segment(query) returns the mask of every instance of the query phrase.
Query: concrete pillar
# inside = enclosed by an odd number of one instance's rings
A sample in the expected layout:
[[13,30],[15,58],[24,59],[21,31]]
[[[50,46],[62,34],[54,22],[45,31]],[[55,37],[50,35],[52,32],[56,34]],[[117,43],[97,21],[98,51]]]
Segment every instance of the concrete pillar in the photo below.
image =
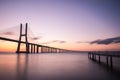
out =
[[47,47],[45,47],[45,51],[47,54]]
[[33,45],[31,43],[31,53],[33,53]]
[[36,51],[36,46],[35,48],[36,45],[34,43],[34,54]]
[[61,50],[59,48],[59,53],[61,53]]
[[41,45],[41,53],[43,53],[43,47]]
[[50,53],[52,53],[52,48],[50,48]]
[[46,47],[46,53],[48,53],[48,47]]
[[44,47],[44,53],[46,53],[46,47]]
[[37,44],[37,53],[39,53],[39,46]]
[[112,60],[112,56],[110,56],[110,67],[113,68]]
[[53,53],[53,49],[51,47],[51,53]]
[[56,49],[56,53],[58,53],[58,49]]
[[55,53],[57,53],[57,49],[55,49]]
[[27,50],[28,48],[28,53],[30,53],[30,44],[28,42],[28,47]]
[[53,54],[55,52],[53,47]]
[[48,46],[48,53],[50,53],[50,48]]
[[59,53],[61,53],[61,50],[59,48]]
[[54,53],[56,53],[56,49],[54,47]]
[[47,51],[48,49],[48,53],[50,53],[50,48],[48,46]]
[[108,56],[106,56],[106,62],[108,68]]
[[62,54],[62,50],[61,48],[61,52]]

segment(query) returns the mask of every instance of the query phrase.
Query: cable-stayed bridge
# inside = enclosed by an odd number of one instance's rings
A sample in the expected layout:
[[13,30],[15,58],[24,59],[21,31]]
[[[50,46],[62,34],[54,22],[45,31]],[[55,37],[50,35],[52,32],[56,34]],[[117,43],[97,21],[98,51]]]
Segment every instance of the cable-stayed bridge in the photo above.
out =
[[[24,28],[22,24],[20,24],[20,31],[19,29],[20,34],[16,36],[19,36],[19,40],[13,39],[6,37],[0,37],[0,40],[2,40],[14,42],[18,43],[18,44],[17,48],[16,53],[62,53],[73,52],[77,52],[79,51],[68,50],[59,48],[53,47],[42,45],[35,43],[32,42],[28,42],[28,24],[26,23],[24,32],[23,29]],[[26,46],[24,51],[21,51],[20,49],[21,45],[21,43],[26,45],[24,46]],[[14,33],[8,32],[5,33],[8,34],[12,35]],[[24,37],[25,41],[22,41],[22,37]]]

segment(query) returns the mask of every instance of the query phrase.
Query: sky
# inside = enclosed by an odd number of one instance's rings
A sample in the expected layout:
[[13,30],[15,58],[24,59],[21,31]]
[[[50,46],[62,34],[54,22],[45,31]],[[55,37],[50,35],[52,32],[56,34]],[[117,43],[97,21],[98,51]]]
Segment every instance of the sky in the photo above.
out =
[[[120,50],[120,1],[118,0],[68,0],[0,0],[0,36],[5,37],[16,38],[18,40],[19,36],[15,37],[13,33],[17,32],[20,32],[14,29],[19,29],[19,27],[21,22],[24,26],[26,22],[27,24],[28,22],[28,26],[32,32],[30,33],[34,33],[35,37],[31,38],[39,44],[41,44],[49,46],[61,48],[73,50],[87,51],[110,50]],[[0,40],[0,51],[15,51],[17,46],[17,44]],[[19,34],[16,33],[18,36]],[[7,45],[9,44],[10,46]]]

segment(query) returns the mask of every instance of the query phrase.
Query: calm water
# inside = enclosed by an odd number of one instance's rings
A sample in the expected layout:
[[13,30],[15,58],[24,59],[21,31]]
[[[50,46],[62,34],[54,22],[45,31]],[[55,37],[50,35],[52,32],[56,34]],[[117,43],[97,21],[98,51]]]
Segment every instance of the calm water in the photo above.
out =
[[49,54],[45,53],[47,54],[27,54],[29,55],[23,54],[18,55],[16,54],[0,54],[0,80],[120,80],[119,73],[118,74],[109,70],[102,66],[88,59],[87,54],[74,53],[65,53]]

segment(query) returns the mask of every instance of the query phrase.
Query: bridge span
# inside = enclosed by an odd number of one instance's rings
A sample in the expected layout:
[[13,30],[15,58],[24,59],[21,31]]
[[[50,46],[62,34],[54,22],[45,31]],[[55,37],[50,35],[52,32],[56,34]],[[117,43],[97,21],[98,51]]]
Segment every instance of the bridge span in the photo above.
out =
[[[47,46],[42,45],[33,43],[28,43],[29,47],[29,53],[65,53],[70,52],[74,52],[76,51],[63,49],[53,47]],[[18,42],[26,44],[26,42],[22,41],[20,41],[12,39],[1,37],[0,36],[0,40],[8,41],[13,42],[20,43]],[[21,51],[23,52],[19,52],[22,53],[27,53],[25,51]],[[41,51],[38,49],[41,48]],[[31,47],[31,48],[30,49],[30,47]]]
[[[77,51],[69,50],[57,48],[55,47],[46,46],[38,44],[28,42],[27,35],[27,22],[26,25],[25,34],[22,34],[22,24],[20,24],[20,33],[19,40],[16,40],[3,37],[0,37],[0,40],[11,41],[9,42],[14,42],[18,43],[18,47],[17,48],[16,53],[61,53],[74,52],[79,52]],[[21,43],[26,44],[26,51],[20,51],[20,45]],[[22,41],[21,38],[23,35],[25,37],[25,41]]]

